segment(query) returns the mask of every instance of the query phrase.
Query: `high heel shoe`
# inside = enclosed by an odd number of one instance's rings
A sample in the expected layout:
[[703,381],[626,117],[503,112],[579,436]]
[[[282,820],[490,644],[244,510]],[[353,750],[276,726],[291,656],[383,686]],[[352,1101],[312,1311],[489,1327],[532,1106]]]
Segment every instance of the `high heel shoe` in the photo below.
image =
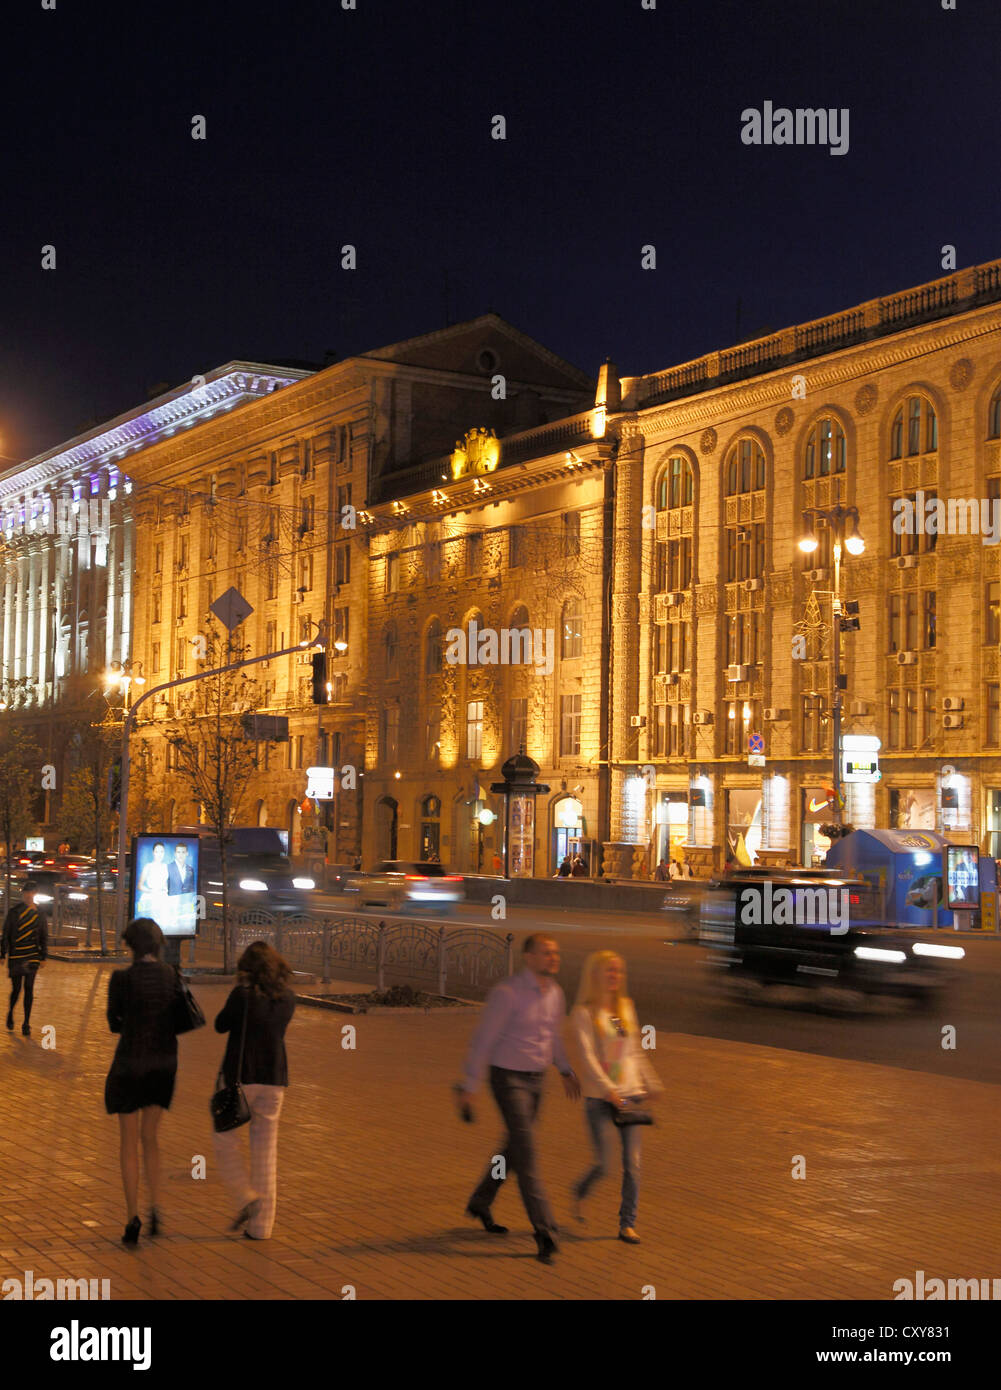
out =
[[160,1224],[159,1213],[155,1207],[151,1209],[149,1228],[149,1233],[151,1237],[155,1237],[159,1235],[160,1231]]
[[125,1228],[122,1238],[122,1243],[129,1245],[137,1245],[141,1228],[141,1220],[137,1216],[130,1221]]

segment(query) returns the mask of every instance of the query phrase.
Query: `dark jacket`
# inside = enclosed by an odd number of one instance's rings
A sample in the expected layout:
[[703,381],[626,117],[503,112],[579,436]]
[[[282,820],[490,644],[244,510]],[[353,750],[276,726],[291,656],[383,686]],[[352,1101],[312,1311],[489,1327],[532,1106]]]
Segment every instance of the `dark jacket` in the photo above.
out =
[[37,909],[21,902],[11,907],[5,918],[0,943],[0,959],[9,956],[11,965],[16,963],[23,965],[47,959],[47,930],[44,917]]
[[130,1074],[175,1069],[177,1062],[176,1005],[182,989],[177,972],[162,961],[137,961],[131,967],[113,972],[109,981],[107,1015],[110,1032],[121,1034],[114,1065],[126,1067]]
[[[242,1083],[285,1086],[289,1084],[284,1034],[295,1007],[295,994],[288,988],[275,1000],[255,988],[240,984],[232,990],[223,1008],[215,1020],[215,1031],[229,1034],[223,1062],[223,1074],[226,1085],[233,1085],[237,1079]],[[242,1070],[239,1079],[236,1075],[245,1009],[248,1013]]]

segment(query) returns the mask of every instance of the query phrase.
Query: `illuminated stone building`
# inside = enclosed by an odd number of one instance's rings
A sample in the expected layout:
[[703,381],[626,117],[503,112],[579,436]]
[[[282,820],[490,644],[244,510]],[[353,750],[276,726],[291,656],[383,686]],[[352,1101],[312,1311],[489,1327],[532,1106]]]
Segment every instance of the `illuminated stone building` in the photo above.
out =
[[[249,669],[260,694],[257,710],[288,719],[288,742],[260,743],[252,794],[240,820],[288,831],[290,852],[313,863],[351,863],[362,850],[362,828],[372,797],[366,778],[372,644],[381,642],[381,617],[369,611],[369,502],[416,456],[431,456],[452,444],[456,420],[472,418],[501,433],[520,422],[562,417],[579,401],[587,379],[493,314],[331,365],[239,410],[147,448],[133,474],[137,537],[132,654],[155,686],[194,671],[210,603],[234,586],[254,610],[237,631],[248,657],[281,650],[323,633],[329,700],[318,708],[312,698],[312,653],[304,650]],[[144,732],[151,742],[154,781],[165,788],[167,829],[199,818],[189,790],[174,772],[172,751],[155,728],[175,712],[169,692],[157,697]],[[308,767],[337,768],[334,800],[311,803],[306,796]]]
[[[832,820],[832,531],[818,530],[819,549],[809,558],[798,549],[805,508],[856,505],[865,553],[843,556],[841,598],[859,604],[859,630],[843,632],[844,733],[879,737],[881,781],[847,786],[844,819],[857,826],[932,828],[1001,853],[1000,548],[978,534],[897,534],[893,502],[962,501],[997,501],[1001,491],[1001,264],[992,262],[659,373],[622,381],[623,410],[608,426],[618,436],[613,670],[625,671],[625,704],[611,709],[612,841],[633,838],[636,806],[643,807],[639,841],[657,857],[672,819],[679,851],[703,869],[744,848],[767,862],[809,862],[828,846],[818,827]],[[749,766],[753,735],[760,735],[764,766]]]
[[[70,690],[100,695],[106,673],[115,666],[122,670],[131,657],[137,560],[133,484],[128,472],[139,453],[164,438],[298,380],[303,372],[232,362],[203,378],[166,393],[0,474],[0,707],[25,727],[57,770],[57,787],[63,784],[64,743],[55,730],[58,706]],[[47,799],[40,811],[43,827],[53,808]]]
[[[621,379],[606,366],[589,409],[542,429],[513,431],[486,455],[476,413],[453,421],[461,447],[395,475],[371,501],[369,599],[366,857],[436,855],[459,870],[491,869],[501,845],[502,798],[490,794],[503,762],[523,745],[551,790],[537,803],[533,873],[551,876],[568,846],[580,844],[607,876],[648,877],[661,856],[685,858],[702,874],[732,854],[765,862],[812,862],[828,845],[819,828],[832,819],[832,532],[822,527],[810,558],[798,549],[806,508],[857,507],[864,554],[842,556],[841,599],[858,605],[859,630],[842,633],[843,733],[879,737],[881,781],[845,786],[844,820],[858,826],[932,827],[1001,854],[1001,548],[973,534],[896,534],[894,501],[1001,502],[1001,264],[993,262],[650,375]],[[469,664],[471,624],[479,630],[554,630],[556,656],[549,672],[497,658]],[[451,665],[442,654],[450,628],[467,634],[465,659]]]

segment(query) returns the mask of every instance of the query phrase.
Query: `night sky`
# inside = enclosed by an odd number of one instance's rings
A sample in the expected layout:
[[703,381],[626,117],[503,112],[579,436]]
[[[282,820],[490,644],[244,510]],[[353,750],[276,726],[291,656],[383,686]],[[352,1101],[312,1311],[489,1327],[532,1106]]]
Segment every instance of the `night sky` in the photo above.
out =
[[[659,370],[722,346],[941,276],[941,246],[955,244],[959,268],[1001,256],[1001,9],[995,0],[915,0],[789,4],[662,0],[649,12],[636,0],[361,0],[347,12],[338,0],[260,4],[66,0],[10,0],[3,10],[0,260],[0,453],[20,461],[229,359],[318,361],[365,351],[492,309],[591,374],[610,355],[624,374]],[[849,108],[849,151],[741,143],[741,111],[773,106]],[[357,246],[358,270],[340,269],[340,246]],[[639,268],[643,244],[656,245],[657,271]],[[56,246],[57,270],[41,270],[41,248]],[[507,140],[490,139],[493,115],[506,117]],[[191,139],[193,116],[206,117],[207,139]]]

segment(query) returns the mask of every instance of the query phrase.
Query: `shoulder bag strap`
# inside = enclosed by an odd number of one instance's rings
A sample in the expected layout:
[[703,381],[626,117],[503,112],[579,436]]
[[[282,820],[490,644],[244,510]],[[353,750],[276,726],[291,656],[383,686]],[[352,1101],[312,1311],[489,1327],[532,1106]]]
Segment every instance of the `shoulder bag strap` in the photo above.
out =
[[250,992],[251,987],[247,987],[247,991],[241,1035],[236,1083],[242,1085],[242,1070],[247,1022],[249,1012]]

